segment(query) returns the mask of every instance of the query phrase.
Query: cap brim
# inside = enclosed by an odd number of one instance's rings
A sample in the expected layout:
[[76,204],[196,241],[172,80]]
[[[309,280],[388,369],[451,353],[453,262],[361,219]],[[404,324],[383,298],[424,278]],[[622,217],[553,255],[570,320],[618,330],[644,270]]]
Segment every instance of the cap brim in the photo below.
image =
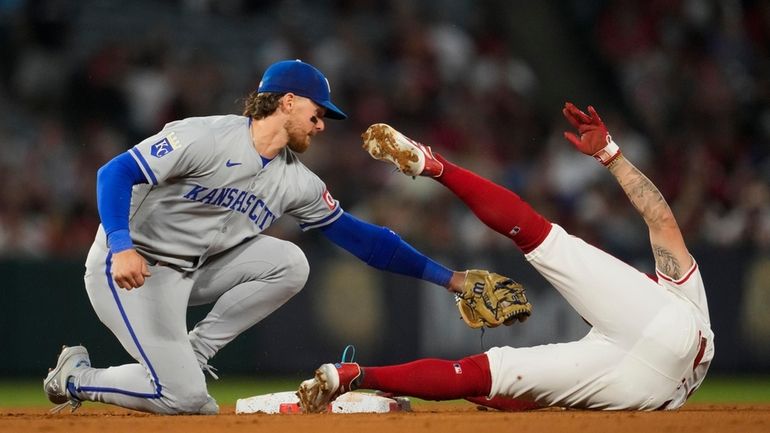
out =
[[323,106],[327,110],[324,117],[339,120],[343,120],[347,118],[347,115],[332,103],[329,100],[324,102],[319,102],[319,105]]

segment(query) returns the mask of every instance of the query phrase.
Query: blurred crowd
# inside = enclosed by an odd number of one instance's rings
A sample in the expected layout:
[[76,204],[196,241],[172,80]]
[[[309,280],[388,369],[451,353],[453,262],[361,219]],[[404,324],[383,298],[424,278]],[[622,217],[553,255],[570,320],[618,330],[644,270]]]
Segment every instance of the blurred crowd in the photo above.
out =
[[[240,113],[243,97],[254,89],[264,68],[274,61],[298,57],[319,67],[330,80],[333,99],[351,118],[343,122],[331,121],[302,160],[319,175],[347,211],[392,228],[423,250],[486,254],[511,245],[479,225],[457,201],[433,183],[397,176],[360,149],[360,135],[370,123],[387,122],[461,164],[516,190],[549,218],[593,242],[623,255],[649,248],[644,225],[613,180],[591,159],[575,151],[561,135],[568,126],[560,114],[564,100],[595,105],[626,155],[656,183],[674,208],[689,244],[770,249],[770,0],[656,0],[578,1],[366,0],[269,1],[225,0],[130,1],[0,0],[0,257],[82,257],[88,249],[99,221],[95,201],[95,174],[102,164],[173,120],[189,116]],[[278,224],[275,235],[296,237],[298,229]]]

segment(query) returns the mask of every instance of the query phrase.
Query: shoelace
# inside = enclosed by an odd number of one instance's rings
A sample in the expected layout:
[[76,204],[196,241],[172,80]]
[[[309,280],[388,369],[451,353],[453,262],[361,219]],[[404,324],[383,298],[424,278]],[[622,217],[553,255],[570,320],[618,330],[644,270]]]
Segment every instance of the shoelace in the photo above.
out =
[[208,364],[203,364],[202,366],[201,364],[201,369],[207,373],[213,378],[218,381],[219,377],[219,376],[214,372],[218,370],[214,367]]

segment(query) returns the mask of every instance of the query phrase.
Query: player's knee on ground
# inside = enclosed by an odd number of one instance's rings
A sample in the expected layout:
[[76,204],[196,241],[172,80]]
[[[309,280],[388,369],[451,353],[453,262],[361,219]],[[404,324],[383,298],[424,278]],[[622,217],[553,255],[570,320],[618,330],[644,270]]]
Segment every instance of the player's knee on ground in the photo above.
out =
[[215,401],[210,398],[205,387],[201,388],[200,387],[182,386],[168,391],[170,397],[164,399],[170,413],[175,414],[213,414],[216,406]]

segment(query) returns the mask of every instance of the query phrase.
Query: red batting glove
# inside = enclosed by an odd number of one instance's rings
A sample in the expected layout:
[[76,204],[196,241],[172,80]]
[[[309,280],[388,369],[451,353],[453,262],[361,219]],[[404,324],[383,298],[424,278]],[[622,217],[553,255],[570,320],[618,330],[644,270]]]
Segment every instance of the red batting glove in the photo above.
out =
[[567,120],[578,130],[579,137],[572,132],[565,132],[564,137],[574,145],[578,150],[587,155],[591,155],[605,166],[609,165],[613,161],[621,154],[619,147],[612,139],[606,127],[596,111],[592,106],[588,106],[589,116],[570,102],[566,102],[562,111]]

